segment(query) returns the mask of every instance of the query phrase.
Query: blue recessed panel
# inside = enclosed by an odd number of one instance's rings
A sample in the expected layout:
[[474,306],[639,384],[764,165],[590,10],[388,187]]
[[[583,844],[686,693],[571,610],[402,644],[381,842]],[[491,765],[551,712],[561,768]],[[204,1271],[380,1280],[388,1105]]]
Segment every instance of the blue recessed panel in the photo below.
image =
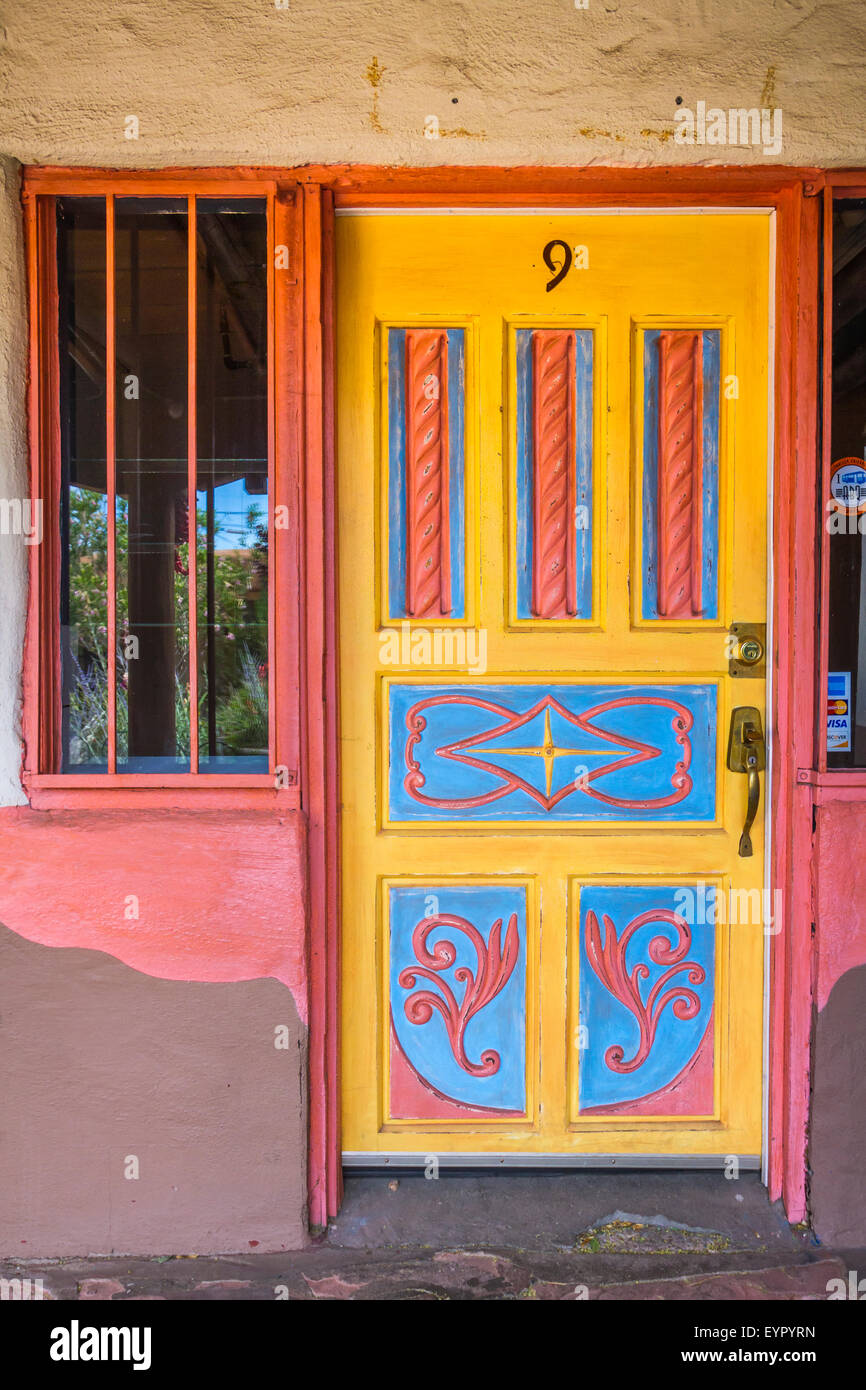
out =
[[[574,333],[575,345],[575,438],[574,442],[576,510],[575,528],[576,619],[592,618],[593,412],[593,331],[579,330]],[[532,347],[533,329],[519,329],[516,333],[516,400],[517,434],[516,473],[517,617],[522,620],[532,620],[533,512],[533,370]]]
[[391,821],[561,821],[574,820],[665,821],[711,821],[715,818],[716,685],[582,685],[575,684],[425,685],[394,682],[389,690],[389,812]]
[[[404,1059],[419,1078],[445,1100],[502,1111],[524,1113],[526,1105],[526,888],[512,885],[437,885],[389,886],[390,980],[391,1023]],[[395,1107],[395,1079],[392,1074],[392,1112]]]
[[[721,336],[719,330],[707,330],[701,334],[703,377],[702,396],[701,607],[703,620],[717,620],[719,615],[719,516],[720,350]],[[644,417],[642,502],[643,520],[643,556],[642,617],[658,619],[658,484],[659,380],[658,341],[661,329],[644,332]]]
[[[700,894],[681,887],[650,885],[593,885],[580,887],[579,1110],[630,1103],[662,1093],[656,1113],[712,1113],[713,1101],[711,1052],[698,1057],[712,1020],[715,980],[715,926],[712,912],[683,911],[683,901],[706,902]],[[689,1099],[685,1107],[667,1087],[684,1085],[691,1064]]]
[[[406,328],[389,328],[388,332],[388,486],[389,512],[388,615],[390,620],[407,618],[406,585],[407,560],[406,397]],[[448,500],[451,610],[449,618],[462,620],[466,615],[465,582],[465,388],[465,330],[448,329],[447,411],[449,479]]]

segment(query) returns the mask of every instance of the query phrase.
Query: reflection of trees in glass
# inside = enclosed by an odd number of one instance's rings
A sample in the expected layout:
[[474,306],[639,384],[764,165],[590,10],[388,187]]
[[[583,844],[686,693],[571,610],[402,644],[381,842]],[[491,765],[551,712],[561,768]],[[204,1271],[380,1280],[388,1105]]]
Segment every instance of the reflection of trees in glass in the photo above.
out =
[[[267,523],[255,503],[246,510],[246,533],[253,538],[246,550],[215,550],[214,657],[217,747],[216,754],[267,753],[268,743],[268,655],[267,648],[268,572]],[[200,746],[204,755],[208,746],[207,720],[206,607],[206,554],[203,539],[207,517],[200,510],[197,589],[200,651]]]
[[[267,525],[254,505],[248,511],[247,528],[254,538],[247,551],[214,552],[214,624],[217,754],[268,751],[267,633]],[[70,671],[68,682],[70,765],[107,762],[107,695],[108,673],[107,610],[107,508],[104,494],[76,487],[70,489],[69,571]],[[127,759],[128,737],[127,671],[129,660],[124,639],[128,631],[128,594],[124,580],[128,561],[128,503],[118,497],[116,534],[118,639],[117,648],[117,752],[120,763]],[[175,566],[176,661],[175,682],[177,755],[189,756],[188,621],[188,542],[178,543]],[[198,553],[198,618],[200,673],[199,709],[202,756],[207,756],[206,559],[201,544]],[[199,535],[205,530],[205,515],[198,513]]]
[[[71,669],[67,678],[69,697],[69,761],[71,765],[91,762],[105,763],[107,759],[107,507],[104,494],[72,486],[69,495],[69,616],[70,628],[69,657]],[[127,745],[127,706],[124,689],[118,688],[117,711],[118,747]],[[128,533],[124,508],[124,522],[117,529],[118,566],[125,570]],[[119,620],[124,627],[127,614],[127,595],[125,590],[117,596]]]

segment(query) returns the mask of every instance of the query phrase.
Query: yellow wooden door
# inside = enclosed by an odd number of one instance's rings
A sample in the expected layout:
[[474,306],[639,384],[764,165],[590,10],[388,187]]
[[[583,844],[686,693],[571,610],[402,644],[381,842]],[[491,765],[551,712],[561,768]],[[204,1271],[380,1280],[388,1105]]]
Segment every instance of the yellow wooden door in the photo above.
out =
[[759,1155],[761,1142],[762,970],[765,932],[775,930],[764,891],[763,775],[751,857],[739,854],[748,778],[726,767],[732,710],[749,706],[765,718],[761,645],[739,648],[731,624],[765,622],[766,592],[770,225],[766,214],[352,212],[338,218],[338,493],[342,839],[342,1123],[346,1155],[650,1155]]

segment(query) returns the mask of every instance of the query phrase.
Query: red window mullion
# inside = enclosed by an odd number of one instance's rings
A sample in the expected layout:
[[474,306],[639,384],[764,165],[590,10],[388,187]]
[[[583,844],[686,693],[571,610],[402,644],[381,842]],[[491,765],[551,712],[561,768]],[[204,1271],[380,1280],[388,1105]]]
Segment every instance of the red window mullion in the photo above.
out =
[[196,374],[197,284],[196,195],[189,195],[188,200],[188,274],[187,292],[188,329],[187,386],[188,517],[188,607],[190,730],[190,772],[196,774],[199,770],[198,686],[197,581],[197,378]]
[[106,241],[106,481],[107,503],[107,703],[108,744],[107,757],[109,775],[115,774],[117,761],[116,714],[117,682],[117,586],[116,563],[116,327],[115,304],[115,202],[113,194],[107,194],[105,211]]
[[267,280],[266,287],[267,309],[267,430],[268,452],[268,514],[267,521],[269,577],[268,582],[268,662],[267,669],[269,770],[273,771],[278,761],[276,730],[276,649],[275,640],[276,586],[277,580],[275,518],[277,501],[276,484],[276,458],[275,387],[276,369],[275,346],[275,253],[276,241],[274,196],[270,193],[267,198]]

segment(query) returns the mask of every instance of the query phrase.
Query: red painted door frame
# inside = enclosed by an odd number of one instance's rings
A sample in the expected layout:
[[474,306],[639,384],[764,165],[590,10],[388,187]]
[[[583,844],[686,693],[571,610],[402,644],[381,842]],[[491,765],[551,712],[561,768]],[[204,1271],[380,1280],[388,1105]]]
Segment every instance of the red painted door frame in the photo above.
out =
[[[275,240],[288,246],[288,274],[275,287],[275,315],[297,326],[296,334],[277,332],[286,356],[277,365],[276,393],[291,453],[297,448],[300,533],[297,585],[286,583],[285,620],[298,626],[301,662],[301,800],[308,822],[309,1140],[310,1228],[321,1230],[340,1207],[341,1153],[339,1125],[339,794],[337,668],[334,324],[335,318],[334,213],[338,207],[464,206],[559,207],[766,207],[776,212],[772,706],[775,759],[772,792],[771,885],[782,892],[782,929],[771,937],[766,1178],[772,1199],[782,1196],[791,1222],[805,1216],[810,1034],[815,963],[811,883],[813,782],[818,764],[817,709],[818,674],[816,509],[818,505],[821,196],[827,178],[819,170],[792,168],[517,169],[440,167],[411,169],[341,165],[297,169],[175,169],[155,172],[36,168],[25,171],[26,195],[99,192],[108,181],[129,191],[184,190],[192,179],[232,193],[266,183],[277,188]],[[287,611],[299,595],[295,618]]]
[[[425,206],[733,206],[774,208],[776,215],[774,458],[772,713],[776,764],[773,777],[771,886],[782,890],[782,930],[770,937],[770,994],[766,1178],[772,1199],[783,1197],[790,1221],[801,1221],[806,1211],[806,1150],[814,953],[811,905],[812,799],[801,771],[815,766],[818,651],[816,615],[816,512],[818,461],[819,262],[822,174],[810,169],[501,170],[497,169],[386,169],[345,167],[302,170],[301,183],[332,188],[336,207]],[[328,1116],[329,1125],[310,1132],[311,1224],[320,1228],[338,1208],[340,1185],[338,1098],[338,896],[336,883],[327,901],[319,891],[318,915],[329,924],[318,933],[331,939],[331,954],[310,966],[329,976],[317,996],[326,1000],[328,1013],[314,1008],[311,1017],[311,1104]],[[326,649],[329,688],[335,691],[334,650]],[[338,771],[335,741],[330,798],[335,803]],[[324,518],[330,552],[333,557],[333,516]],[[327,335],[333,332],[334,305],[326,304]],[[321,268],[312,260],[308,271],[318,278]],[[335,864],[337,852],[335,825],[331,850]],[[333,439],[324,444],[333,460]]]

